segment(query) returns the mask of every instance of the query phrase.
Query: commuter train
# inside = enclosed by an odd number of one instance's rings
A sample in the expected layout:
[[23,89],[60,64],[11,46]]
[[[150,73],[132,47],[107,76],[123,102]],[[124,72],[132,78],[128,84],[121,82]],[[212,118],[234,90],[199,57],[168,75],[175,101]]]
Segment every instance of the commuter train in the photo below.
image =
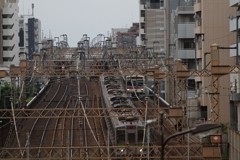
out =
[[[136,108],[129,98],[128,98],[124,88],[120,79],[120,77],[100,77],[101,89],[103,102],[103,106],[110,109],[105,112],[108,117],[105,118],[108,128],[112,133],[111,143],[115,146],[120,146],[115,153],[117,157],[118,156],[128,155],[130,153],[138,156],[142,155],[146,155],[146,150],[143,150],[141,146],[146,144],[146,135],[144,138],[144,129],[145,125],[142,117],[140,117],[138,111],[134,108]],[[139,148],[130,150],[128,146],[139,146]],[[111,108],[119,108],[119,110],[111,110]],[[122,117],[116,117],[120,115]]]
[[126,86],[127,94],[133,97],[135,97],[137,94],[137,96],[141,96],[141,95],[145,94],[145,86],[144,88],[145,83],[145,79],[143,75],[134,75],[130,76],[126,76]]

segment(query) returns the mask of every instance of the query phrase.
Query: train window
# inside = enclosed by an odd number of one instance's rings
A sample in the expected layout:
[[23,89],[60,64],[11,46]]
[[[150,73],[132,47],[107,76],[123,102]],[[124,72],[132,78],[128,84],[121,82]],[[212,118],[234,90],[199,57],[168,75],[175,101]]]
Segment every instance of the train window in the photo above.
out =
[[129,133],[128,136],[128,142],[131,144],[135,143],[135,133]]
[[128,102],[126,101],[120,100],[116,100],[112,102],[114,103],[112,104],[128,104]]
[[118,145],[120,143],[125,143],[125,131],[117,131],[117,141]]
[[132,86],[132,85],[131,81],[127,81],[127,86]]
[[132,106],[128,105],[120,104],[116,104],[112,106],[115,108],[132,108]]
[[133,80],[131,81],[127,81],[127,86],[129,87],[136,86],[134,87],[139,86],[143,86],[143,80],[136,80],[138,81]]
[[142,130],[138,130],[138,142],[142,142],[143,140],[144,131]]
[[137,82],[137,86],[143,86],[143,81],[142,80],[138,80]]
[[126,101],[128,99],[125,97],[114,97],[109,100],[113,101],[118,100],[122,100]]

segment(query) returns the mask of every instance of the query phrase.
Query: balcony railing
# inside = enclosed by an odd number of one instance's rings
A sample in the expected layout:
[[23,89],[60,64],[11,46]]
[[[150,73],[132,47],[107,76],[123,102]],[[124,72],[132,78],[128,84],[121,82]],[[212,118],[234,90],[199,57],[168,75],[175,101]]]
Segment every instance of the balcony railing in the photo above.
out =
[[195,50],[195,48],[179,48],[179,50]]
[[179,22],[179,24],[195,24],[194,20],[193,22]]

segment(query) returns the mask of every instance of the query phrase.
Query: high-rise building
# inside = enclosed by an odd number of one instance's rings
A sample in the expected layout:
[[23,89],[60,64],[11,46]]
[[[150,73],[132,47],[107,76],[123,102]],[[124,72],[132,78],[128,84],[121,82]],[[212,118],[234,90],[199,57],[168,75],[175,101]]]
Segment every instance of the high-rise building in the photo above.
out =
[[[172,12],[171,16],[171,20],[170,25],[171,26],[170,33],[172,41],[170,44],[172,49],[170,51],[170,55],[174,57],[174,60],[179,59],[181,59],[184,64],[186,64],[186,69],[193,70],[195,69],[195,50],[194,37],[195,39],[194,30],[195,25],[194,22],[194,17],[193,19],[194,14],[194,10],[193,6],[179,6]],[[195,85],[194,77],[190,77],[188,80],[188,97],[195,97]]]
[[28,59],[32,59],[33,52],[38,53],[40,52],[41,42],[41,32],[42,34],[41,27],[41,21],[33,16],[34,15],[22,15],[20,16],[19,25],[20,29],[19,31],[20,41],[19,45],[21,48],[21,52],[23,52],[27,54]]
[[0,26],[0,42],[2,45],[0,48],[0,65],[3,67],[10,67],[10,65],[11,65],[19,66],[19,39],[18,34],[19,30],[18,23],[19,19],[18,15],[19,9],[18,4],[18,0],[1,0],[0,3],[0,20],[2,23]]
[[160,9],[161,6],[164,6],[164,0],[140,0],[140,25],[139,30],[140,40],[142,41],[142,45],[146,45],[146,48],[152,48],[156,45],[158,46],[159,52],[165,53],[165,44],[164,37],[165,39],[165,34],[164,21],[165,23],[164,17],[164,13],[165,11]]

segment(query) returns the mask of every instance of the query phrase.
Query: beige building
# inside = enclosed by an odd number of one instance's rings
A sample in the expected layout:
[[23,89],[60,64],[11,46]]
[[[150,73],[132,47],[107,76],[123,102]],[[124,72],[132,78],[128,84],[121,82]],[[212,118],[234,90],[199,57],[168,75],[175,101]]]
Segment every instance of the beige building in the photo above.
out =
[[165,35],[165,31],[166,29],[164,24],[165,18],[164,20],[165,12],[165,11],[160,9],[160,7],[164,6],[164,1],[162,0],[150,1],[152,0],[140,0],[140,22],[139,35],[142,42],[143,44],[145,40],[145,43],[147,48],[152,48],[161,53],[164,54],[166,53]]
[[[195,34],[196,54],[196,69],[199,70],[207,69],[210,70],[210,65],[205,65],[211,61],[210,55],[206,53],[206,62],[204,61],[204,57],[205,53],[210,52],[210,46],[215,43],[219,45],[219,46],[228,47],[236,42],[236,36],[234,32],[230,32],[228,15],[236,15],[236,9],[229,6],[229,0],[196,0],[194,7],[195,17],[195,26],[194,30]],[[200,106],[201,112],[206,119],[212,121],[211,116],[211,111],[213,106],[210,105],[212,92],[211,89],[211,77],[196,77],[195,80],[196,84],[197,94],[200,100]],[[219,93],[220,93],[219,104],[220,111],[219,116],[219,122],[225,123],[230,121],[230,108],[229,104],[230,86],[230,78],[229,74],[220,78],[220,82]],[[220,49],[220,65],[234,65],[235,58],[230,58],[230,49]]]

